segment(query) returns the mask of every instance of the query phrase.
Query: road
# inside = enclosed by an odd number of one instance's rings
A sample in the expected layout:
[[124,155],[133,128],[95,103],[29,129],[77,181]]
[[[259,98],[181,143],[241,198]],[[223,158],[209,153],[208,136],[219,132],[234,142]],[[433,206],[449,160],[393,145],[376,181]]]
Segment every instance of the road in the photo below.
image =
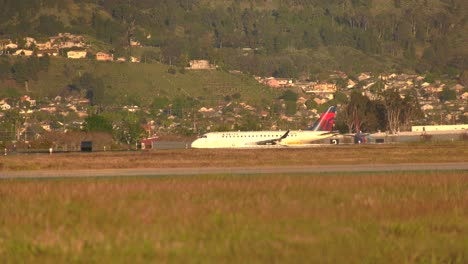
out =
[[351,172],[355,173],[364,172],[381,172],[404,171],[446,171],[455,170],[468,172],[468,161],[461,163],[424,163],[412,164],[408,163],[402,164],[370,164],[348,165],[329,165],[307,166],[284,166],[278,167],[274,166],[260,167],[205,167],[183,168],[154,168],[116,169],[82,170],[46,170],[24,171],[0,171],[0,179],[31,178],[53,178],[96,177],[117,177],[140,176],[161,176],[184,175],[188,176],[199,175],[212,175],[216,174],[233,175],[258,174],[294,174],[317,173],[336,173]]

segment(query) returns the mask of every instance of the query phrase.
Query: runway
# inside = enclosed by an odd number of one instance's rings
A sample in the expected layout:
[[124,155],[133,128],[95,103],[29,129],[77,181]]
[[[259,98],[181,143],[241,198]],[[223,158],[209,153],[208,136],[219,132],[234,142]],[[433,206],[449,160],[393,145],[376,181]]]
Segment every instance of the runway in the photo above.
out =
[[254,167],[204,167],[182,168],[154,168],[116,169],[82,170],[43,170],[21,171],[0,171],[0,179],[29,179],[52,178],[69,178],[104,177],[120,177],[143,176],[178,176],[215,175],[238,175],[261,174],[291,174],[324,173],[344,173],[348,172],[353,173],[411,171],[463,171],[468,172],[468,162],[461,163],[417,163],[389,164],[368,164],[346,165],[329,165],[307,166],[276,166]]

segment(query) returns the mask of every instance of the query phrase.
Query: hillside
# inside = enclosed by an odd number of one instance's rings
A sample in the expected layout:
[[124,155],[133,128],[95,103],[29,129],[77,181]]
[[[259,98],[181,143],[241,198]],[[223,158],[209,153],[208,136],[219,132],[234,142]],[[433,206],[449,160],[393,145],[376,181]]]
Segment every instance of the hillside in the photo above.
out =
[[35,95],[39,97],[47,96],[51,98],[69,91],[71,86],[79,84],[80,75],[90,74],[95,78],[102,81],[102,87],[97,87],[103,90],[103,103],[117,105],[136,104],[140,106],[149,106],[155,97],[166,97],[170,98],[183,97],[189,97],[199,100],[200,104],[215,105],[217,101],[222,101],[226,97],[239,93],[245,101],[253,103],[259,103],[261,99],[272,99],[274,93],[269,89],[259,84],[251,76],[230,74],[223,71],[191,71],[187,70],[182,73],[178,72],[174,74],[168,73],[169,66],[158,63],[147,64],[143,63],[117,63],[99,62],[92,60],[71,60],[63,58],[52,58],[48,72],[41,72],[37,81],[33,81],[29,86],[29,90]]
[[[468,2],[461,0],[426,0],[422,1],[396,0],[376,0],[308,1],[280,0],[260,1],[249,0],[227,1],[199,0],[111,0],[93,1],[83,0],[65,1],[45,0],[32,2],[24,0],[4,0],[0,14],[0,37],[18,39],[27,36],[43,38],[62,32],[70,32],[87,36],[88,43],[99,43],[100,49],[109,50],[118,55],[133,54],[129,43],[134,40],[145,46],[160,47],[159,60],[163,63],[184,66],[189,59],[208,59],[227,69],[233,69],[258,75],[300,78],[312,78],[321,71],[339,69],[353,73],[361,70],[434,72],[438,74],[447,74],[454,77],[467,68],[468,43]],[[363,54],[376,59],[363,61],[353,54]]]

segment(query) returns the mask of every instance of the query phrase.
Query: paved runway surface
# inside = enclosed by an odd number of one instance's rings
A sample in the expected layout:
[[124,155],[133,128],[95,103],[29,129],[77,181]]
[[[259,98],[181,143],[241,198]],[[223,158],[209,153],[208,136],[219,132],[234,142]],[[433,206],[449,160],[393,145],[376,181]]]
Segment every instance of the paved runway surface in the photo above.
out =
[[317,173],[350,172],[380,172],[403,171],[431,171],[435,170],[440,171],[460,170],[468,172],[468,162],[462,163],[444,163],[404,164],[370,164],[348,165],[332,165],[310,166],[287,166],[275,167],[271,166],[265,167],[230,167],[226,168],[216,167],[186,168],[149,168],[143,169],[139,168],[131,169],[111,169],[89,170],[49,170],[27,171],[0,171],[0,179],[27,178],[56,178],[79,177],[114,177],[137,176],[193,175],[206,175],[217,174],[234,175],[257,174],[294,174]]

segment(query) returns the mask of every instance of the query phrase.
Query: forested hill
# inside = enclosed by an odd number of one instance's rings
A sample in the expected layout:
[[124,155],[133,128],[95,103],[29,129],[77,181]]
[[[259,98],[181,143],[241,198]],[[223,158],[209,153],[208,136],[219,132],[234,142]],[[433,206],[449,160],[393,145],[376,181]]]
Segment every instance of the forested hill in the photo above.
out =
[[192,59],[209,59],[225,69],[234,69],[265,76],[310,77],[325,69],[344,70],[350,73],[366,70],[379,71],[391,70],[441,73],[455,76],[468,68],[468,1],[464,0],[237,0],[231,1],[213,0],[0,0],[0,38],[21,39],[27,36],[43,38],[62,32],[81,34],[105,44],[117,54],[130,55],[130,40],[136,40],[146,46],[160,47],[159,59],[163,62],[182,66]]

